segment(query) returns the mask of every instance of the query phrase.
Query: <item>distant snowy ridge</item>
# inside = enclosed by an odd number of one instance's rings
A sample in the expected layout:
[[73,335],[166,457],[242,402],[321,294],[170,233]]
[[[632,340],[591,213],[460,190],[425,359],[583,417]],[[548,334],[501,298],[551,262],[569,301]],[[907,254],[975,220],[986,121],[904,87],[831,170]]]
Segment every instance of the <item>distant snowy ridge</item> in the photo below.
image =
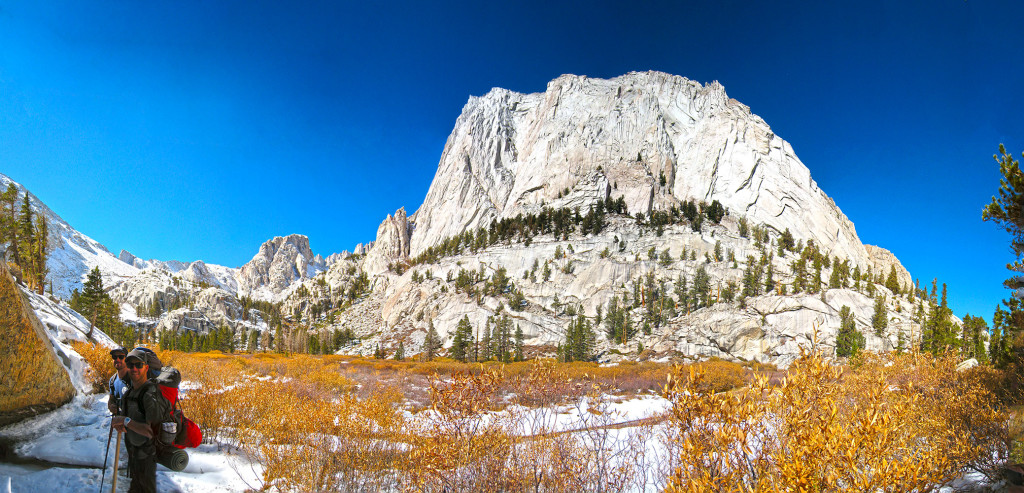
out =
[[104,286],[110,288],[130,279],[148,268],[163,271],[195,284],[217,287],[233,295],[243,295],[270,301],[279,301],[298,285],[301,280],[310,278],[326,270],[333,261],[346,256],[335,254],[326,259],[310,250],[308,237],[293,235],[268,240],[250,262],[238,268],[205,263],[201,260],[186,262],[175,260],[164,261],[152,259],[146,261],[123,249],[116,256],[100,243],[76,230],[22,185],[0,173],[0,191],[5,190],[11,182],[18,189],[20,197],[28,193],[33,213],[45,216],[49,230],[49,246],[47,288],[52,284],[53,295],[68,300],[75,289],[81,289],[89,271],[96,267],[102,271]]

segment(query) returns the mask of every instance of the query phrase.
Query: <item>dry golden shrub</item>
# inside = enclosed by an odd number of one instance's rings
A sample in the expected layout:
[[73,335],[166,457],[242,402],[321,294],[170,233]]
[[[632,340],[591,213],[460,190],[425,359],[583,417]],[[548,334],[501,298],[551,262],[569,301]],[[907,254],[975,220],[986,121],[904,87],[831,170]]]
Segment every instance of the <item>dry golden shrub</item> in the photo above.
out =
[[280,357],[228,357],[210,354],[168,353],[166,359],[182,371],[186,384],[181,395],[182,408],[204,431],[204,441],[237,446],[263,470],[263,489],[274,488],[281,491],[375,490],[396,488],[398,475],[404,470],[404,417],[397,404],[402,396],[393,390],[379,389],[365,399],[358,399],[348,393],[353,383],[342,375],[336,360],[304,356]]
[[[379,393],[366,400],[358,400],[350,396],[339,399],[321,399],[298,395],[289,384],[278,382],[258,382],[250,395],[249,404],[253,406],[254,416],[238,426],[238,440],[248,455],[263,466],[264,488],[273,487],[282,491],[376,490],[394,486],[405,463],[400,431],[404,428],[404,418],[395,405],[396,394],[388,392]],[[278,396],[274,399],[252,399],[253,394]]]
[[1019,464],[1024,463],[1024,407],[1019,407],[1012,412],[1008,425],[1008,433],[1012,442],[1010,446],[1009,457],[1008,462]]
[[418,491],[507,491],[510,486],[503,474],[507,458],[515,440],[510,432],[513,423],[510,415],[489,412],[498,407],[498,390],[503,384],[503,377],[499,372],[486,371],[478,375],[467,373],[456,375],[449,380],[434,379],[431,383],[432,404],[429,414],[421,420],[421,427],[414,435],[411,461],[416,465],[408,471],[411,482]]
[[745,369],[745,367],[739,363],[727,361],[716,358],[712,358],[708,360],[694,364],[697,371],[700,371],[703,376],[703,384],[707,386],[707,390],[715,392],[724,392],[744,386],[751,377],[752,373]]
[[237,380],[242,370],[246,364],[244,359],[240,357],[225,355],[218,353],[192,353],[173,351],[159,351],[158,355],[165,366],[172,366],[179,370],[183,380],[195,386],[204,387],[211,386],[216,388]]
[[115,371],[111,357],[109,348],[94,343],[90,343],[79,341],[71,341],[70,345],[85,361],[88,366],[85,371],[85,376],[95,392],[104,392],[109,391],[108,386],[109,378]]
[[[621,417],[610,411],[608,397],[598,384],[568,377],[565,366],[548,361],[532,363],[528,372],[508,378],[498,369],[487,370],[479,374],[465,373],[432,383],[432,406],[416,423],[410,460],[413,465],[406,474],[414,491],[602,491],[645,490],[648,482],[645,471],[654,470],[645,459],[647,438],[652,435],[650,425],[618,430]],[[570,430],[560,429],[560,414],[575,414],[579,428]]]
[[355,383],[351,380],[345,377],[336,366],[332,365],[312,370],[298,379],[303,382],[308,383],[316,387],[335,392],[349,392],[355,387]]
[[[590,363],[561,364],[550,361],[524,363],[386,362],[365,358],[264,354],[236,356],[163,352],[163,360],[182,369],[184,410],[215,443],[238,446],[263,469],[262,488],[284,491],[624,491],[666,487],[669,491],[887,491],[928,490],[972,468],[987,472],[1011,453],[1013,431],[1006,428],[1007,414],[994,404],[986,382],[999,378],[986,368],[958,374],[953,359],[921,355],[863,356],[846,369],[832,366],[817,353],[807,354],[778,386],[770,384],[766,369],[716,360],[673,370],[665,393],[675,404],[664,447],[647,447],[662,434],[652,424],[622,423],[623,418],[610,411],[610,392],[632,379],[666,378],[666,365],[638,364],[603,366]],[[410,389],[422,384],[429,369],[429,403],[422,412],[408,415]],[[561,429],[566,412],[580,419],[577,429]],[[670,458],[650,456],[650,450],[668,449]]]
[[672,404],[678,460],[666,491],[930,491],[962,475],[968,468],[985,467],[986,457],[1002,454],[997,437],[1006,417],[996,406],[994,396],[970,373],[957,373],[952,356],[937,358],[922,354],[866,356],[856,362],[856,370],[845,372],[816,351],[803,355],[778,387],[771,387],[766,376],[757,376],[748,388],[722,394],[711,389],[699,367],[678,368],[664,389]]

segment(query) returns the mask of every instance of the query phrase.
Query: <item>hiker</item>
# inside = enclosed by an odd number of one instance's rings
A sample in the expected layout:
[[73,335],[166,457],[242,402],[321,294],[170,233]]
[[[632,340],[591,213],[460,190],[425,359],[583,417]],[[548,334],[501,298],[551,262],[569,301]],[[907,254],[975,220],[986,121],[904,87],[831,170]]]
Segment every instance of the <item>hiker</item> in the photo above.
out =
[[154,436],[149,418],[156,422],[162,421],[169,412],[167,401],[161,394],[157,385],[149,379],[149,369],[159,370],[161,363],[154,353],[137,348],[127,354],[124,361],[127,368],[127,389],[122,399],[124,416],[113,417],[113,425],[118,432],[126,431],[125,440],[129,459],[128,466],[131,481],[129,492],[156,493],[156,475],[157,453]]
[[109,391],[108,404],[108,409],[112,415],[123,415],[123,410],[121,406],[121,398],[123,397],[126,386],[125,382],[127,378],[127,368],[124,361],[128,351],[121,346],[110,351],[116,373],[110,377],[108,384]]

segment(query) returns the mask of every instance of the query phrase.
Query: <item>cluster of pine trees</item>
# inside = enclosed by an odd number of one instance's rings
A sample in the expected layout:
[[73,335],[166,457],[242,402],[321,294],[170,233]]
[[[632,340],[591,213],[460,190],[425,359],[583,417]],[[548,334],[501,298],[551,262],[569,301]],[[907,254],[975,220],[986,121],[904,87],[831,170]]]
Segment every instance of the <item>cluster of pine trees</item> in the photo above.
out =
[[280,353],[330,354],[358,340],[351,329],[335,329],[331,331],[311,331],[301,325],[290,329],[278,326],[273,332],[254,329],[243,331],[222,326],[204,333],[190,329],[161,331],[159,335],[159,345],[161,349],[188,352],[199,352],[220,351],[224,353],[274,351]]
[[1024,308],[1019,298],[1012,297],[1003,301],[1002,306],[997,306],[993,318],[993,323],[989,348],[989,356],[992,363],[1000,368],[1005,368],[1015,364],[1024,364]]
[[453,335],[452,345],[449,351],[449,357],[464,362],[477,362],[494,360],[503,362],[520,361],[524,360],[523,347],[524,336],[520,327],[516,326],[513,336],[511,317],[506,314],[499,314],[488,318],[483,328],[483,335],[473,328],[468,316],[464,316],[459,322]]
[[[440,258],[458,255],[468,250],[475,253],[480,250],[501,242],[506,244],[516,241],[529,245],[533,238],[539,235],[551,234],[557,238],[568,239],[569,235],[579,230],[581,234],[599,234],[607,225],[606,214],[628,215],[623,196],[614,200],[609,197],[604,201],[599,201],[590,207],[585,215],[581,215],[579,208],[564,208],[554,209],[546,207],[538,213],[520,214],[512,218],[504,218],[493,222],[486,228],[478,228],[475,232],[469,230],[445,239],[438,244],[427,249],[411,261],[411,265],[436,263]],[[401,271],[403,267],[395,265],[393,269]]]
[[564,342],[558,346],[557,351],[558,359],[563,362],[584,361],[590,361],[594,359],[594,350],[596,342],[596,334],[590,320],[583,313],[578,313],[575,319],[570,319],[566,332]]
[[44,293],[46,276],[48,272],[46,265],[48,245],[48,227],[44,216],[33,213],[28,193],[23,194],[19,209],[18,190],[12,182],[0,196],[0,243],[7,245],[7,258],[13,266],[12,272],[18,280],[40,294]]
[[714,224],[719,224],[728,211],[716,198],[710,205],[703,202],[698,203],[692,200],[683,203],[679,206],[673,205],[667,210],[652,210],[648,216],[638,212],[635,217],[638,225],[654,228],[657,236],[662,236],[665,226],[686,223],[690,224],[692,231],[697,232],[701,231],[705,218]]
[[225,353],[233,353],[239,348],[235,330],[223,325],[216,329],[203,333],[191,329],[179,330],[164,330],[159,335],[159,346],[161,350],[173,350],[185,352],[208,352],[216,350]]

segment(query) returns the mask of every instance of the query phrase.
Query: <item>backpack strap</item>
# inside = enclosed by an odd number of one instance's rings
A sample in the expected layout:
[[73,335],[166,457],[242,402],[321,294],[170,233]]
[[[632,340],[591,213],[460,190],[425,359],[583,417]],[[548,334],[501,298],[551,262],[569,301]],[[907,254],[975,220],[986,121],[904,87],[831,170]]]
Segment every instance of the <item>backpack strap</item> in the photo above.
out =
[[[132,389],[134,399],[140,412],[145,416],[146,414],[145,408],[142,399],[145,393],[144,389],[152,383],[147,380],[144,384],[137,389]],[[146,418],[148,424],[148,415]]]
[[[162,394],[160,393],[158,384],[152,379],[150,379],[137,389],[137,391],[133,397],[141,413],[145,416],[146,413],[144,404],[142,400],[146,392],[145,389],[149,386],[155,387],[157,392],[160,396],[160,398],[164,398]],[[151,425],[155,425],[159,423],[149,423],[149,418],[151,417],[146,416],[146,421]],[[167,421],[165,419],[159,422]],[[136,391],[134,388],[132,392]]]

